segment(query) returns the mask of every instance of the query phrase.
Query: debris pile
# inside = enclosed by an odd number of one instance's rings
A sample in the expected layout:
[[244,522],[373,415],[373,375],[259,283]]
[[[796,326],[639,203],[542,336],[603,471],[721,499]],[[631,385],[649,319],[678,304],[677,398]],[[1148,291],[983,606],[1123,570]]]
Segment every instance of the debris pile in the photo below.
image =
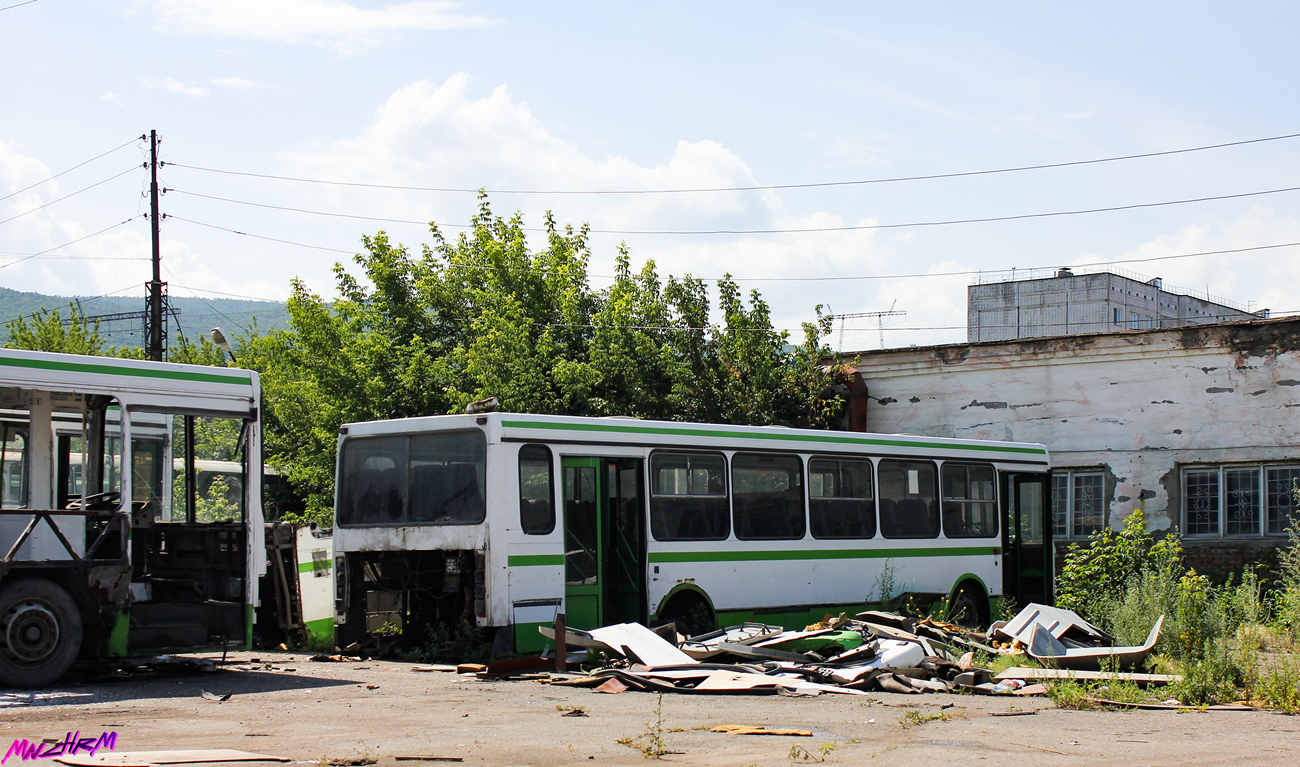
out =
[[[594,688],[599,692],[618,693],[628,690],[698,694],[770,694],[812,696],[827,693],[862,695],[877,691],[911,694],[964,690],[977,694],[1035,695],[1045,692],[1044,687],[1012,673],[995,674],[974,664],[975,653],[1021,655],[1041,660],[1055,668],[1098,668],[1103,659],[1117,658],[1121,666],[1135,666],[1146,657],[1159,635],[1160,620],[1143,647],[1114,647],[1114,639],[1071,612],[1033,603],[1011,621],[996,623],[985,633],[928,618],[918,620],[887,612],[867,611],[850,618],[843,614],[797,631],[754,621],[691,637],[680,636],[672,626],[650,629],[635,623],[616,624],[588,631],[560,628],[566,648],[585,648],[582,673],[550,674],[550,684]],[[556,630],[542,627],[541,632],[554,642]],[[1012,672],[1035,672],[1017,667]]]

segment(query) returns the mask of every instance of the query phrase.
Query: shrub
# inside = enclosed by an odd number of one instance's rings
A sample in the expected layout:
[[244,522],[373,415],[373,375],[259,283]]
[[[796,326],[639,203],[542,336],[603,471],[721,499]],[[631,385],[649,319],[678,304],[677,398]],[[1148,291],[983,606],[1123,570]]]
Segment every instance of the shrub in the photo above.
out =
[[1300,640],[1300,531],[1294,526],[1288,529],[1289,545],[1285,548],[1278,551],[1278,560],[1280,579],[1274,600],[1275,614],[1275,625],[1279,632],[1288,635],[1292,642]]
[[1136,510],[1127,517],[1123,531],[1117,532],[1107,529],[1094,534],[1086,547],[1071,544],[1057,580],[1057,605],[1075,612],[1094,623],[1103,624],[1125,598],[1130,585],[1139,580],[1145,571],[1170,576],[1182,573],[1181,545],[1177,537],[1169,536],[1157,542],[1146,529],[1145,516],[1141,510]]

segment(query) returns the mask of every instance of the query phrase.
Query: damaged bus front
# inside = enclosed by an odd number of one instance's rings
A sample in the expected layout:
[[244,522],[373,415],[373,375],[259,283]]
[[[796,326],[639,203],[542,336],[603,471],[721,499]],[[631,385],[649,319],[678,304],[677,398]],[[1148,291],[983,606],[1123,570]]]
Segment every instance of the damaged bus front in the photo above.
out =
[[338,450],[335,529],[336,641],[343,648],[370,635],[384,637],[401,633],[408,643],[423,643],[435,627],[489,626],[485,588],[487,437],[480,417],[472,416],[439,417],[440,431],[420,431],[422,418],[342,426]]

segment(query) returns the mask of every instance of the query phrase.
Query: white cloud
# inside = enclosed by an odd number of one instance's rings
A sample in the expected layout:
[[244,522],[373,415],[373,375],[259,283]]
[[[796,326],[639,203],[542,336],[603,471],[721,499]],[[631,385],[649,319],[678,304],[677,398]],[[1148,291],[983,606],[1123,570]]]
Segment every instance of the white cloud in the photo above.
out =
[[[679,141],[666,161],[646,167],[620,157],[591,158],[572,144],[551,134],[525,103],[515,101],[505,86],[496,87],[488,97],[474,100],[467,95],[470,78],[463,73],[452,76],[440,85],[421,80],[395,92],[377,111],[371,125],[359,136],[279,156],[295,174],[355,182],[465,188],[567,190],[639,190],[754,185],[754,176],[742,159],[716,141]],[[770,202],[766,196],[747,193],[663,195],[493,196],[497,208],[518,206],[526,211],[556,208],[562,221],[591,221],[594,227],[608,229],[661,228],[671,222],[678,226],[751,211],[753,201]],[[446,204],[446,198],[407,194],[393,194],[382,207],[393,217],[427,219],[442,210],[471,211],[473,206]],[[361,197],[372,209],[377,195],[371,191]],[[464,223],[469,215],[436,218]]]
[[211,83],[226,88],[234,90],[251,90],[262,86],[262,84],[255,81],[237,77],[224,77],[210,80]]
[[453,13],[459,3],[418,0],[391,4],[381,8],[361,8],[340,0],[154,0],[148,4],[156,16],[154,29],[171,33],[239,38],[290,43],[302,42],[331,43],[348,52],[357,52],[399,32],[448,30],[489,24],[490,20],[482,17]]
[[208,95],[208,89],[202,86],[192,85],[170,78],[159,80],[152,78],[144,78],[140,81],[142,86],[149,88],[159,88],[192,97],[204,97]]
[[[559,224],[589,222],[595,230],[734,230],[833,227],[875,223],[869,215],[848,217],[821,211],[787,211],[784,201],[773,191],[667,194],[585,195],[506,195],[492,190],[647,190],[744,187],[760,184],[747,162],[722,143],[709,139],[668,143],[660,161],[647,163],[616,156],[595,156],[554,133],[503,85],[480,99],[470,96],[470,78],[462,72],[441,83],[419,81],[392,93],[360,135],[280,154],[283,172],[292,176],[376,184],[468,189],[487,187],[494,210],[503,215],[520,209],[528,227],[541,227],[545,210],[553,210]],[[874,230],[790,235],[716,235],[708,236],[594,235],[592,275],[609,274],[618,240],[628,240],[635,265],[653,257],[662,275],[801,277],[819,275],[879,273],[892,270],[886,258],[892,248],[881,246]],[[310,207],[388,218],[467,223],[477,206],[473,195],[436,194],[324,187],[310,193],[319,195]],[[858,284],[742,282],[746,292],[755,287],[770,299],[778,327],[796,327],[799,320],[810,319],[814,304],[832,302],[837,311],[861,311],[868,292]],[[414,245],[409,235],[419,229],[373,225],[370,229],[387,228],[395,240]]]
[[100,100],[122,106],[121,101],[121,94],[110,91],[103,94],[100,98]]
[[[1205,292],[1253,310],[1268,308],[1274,311],[1300,311],[1295,288],[1300,282],[1300,246],[1119,265],[1120,268],[1163,279],[1165,290]],[[1121,257],[1138,259],[1244,248],[1300,241],[1300,220],[1289,216],[1279,216],[1270,208],[1261,205],[1222,226],[1194,225],[1141,244]],[[1081,257],[1080,262],[1099,259]]]

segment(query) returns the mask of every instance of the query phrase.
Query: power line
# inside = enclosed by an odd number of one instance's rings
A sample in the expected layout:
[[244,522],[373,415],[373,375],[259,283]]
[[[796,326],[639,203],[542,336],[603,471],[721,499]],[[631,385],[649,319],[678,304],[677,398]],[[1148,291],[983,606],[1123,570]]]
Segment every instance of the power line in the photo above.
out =
[[168,215],[169,220],[181,221],[238,235],[306,248],[345,254],[355,255],[358,251],[352,251],[313,245],[244,232],[173,215]]
[[25,2],[21,2],[11,5],[3,7],[0,7],[0,11],[4,11],[35,3],[39,0],[25,0]]
[[98,155],[40,181],[11,193],[0,198],[0,201],[3,201],[67,174],[92,162],[122,149],[140,140],[137,138],[127,142],[99,155]]
[[0,265],[0,270],[31,259],[41,257],[53,251],[61,249],[99,235],[118,227],[125,225],[139,216],[134,216],[125,220],[107,227],[91,234],[86,235],[77,239],[35,254],[28,255],[6,264]]
[[[194,288],[182,285],[187,290],[197,293],[204,293],[259,302],[278,303],[285,303],[274,299],[270,299],[218,291]],[[202,299],[197,296],[191,296],[190,298],[197,298]]]
[[[544,195],[628,195],[755,191],[867,185],[899,182],[944,179],[1060,168],[1165,156],[1289,139],[1300,137],[1300,133],[1282,135],[1180,149],[1084,160],[973,171],[861,180],[729,187],[646,190],[490,190],[491,194]],[[488,190],[478,189],[407,186],[325,180],[225,170],[168,162],[168,166],[213,173],[276,180],[339,186],[396,190],[479,194]]]
[[[150,260],[146,257],[91,256],[80,256],[68,254],[43,254],[39,255],[18,253],[6,253],[0,252],[0,255],[13,256],[23,256],[23,260],[34,258],[75,261],[131,261]],[[0,265],[1,269],[9,264]]]
[[[1122,211],[1244,198],[1300,191],[1298,186],[1277,189],[1138,204],[978,218],[886,224],[870,224],[835,227],[820,227],[784,229],[712,230],[618,230],[588,229],[589,233],[624,235],[727,235],[820,233],[831,232],[878,230],[999,222]],[[330,217],[401,224],[430,225],[447,228],[472,229],[474,225],[448,224],[329,212],[252,202],[208,195],[176,189],[168,191],[206,199],[260,208]],[[544,228],[522,227],[523,232],[547,232]]]
[[[1049,268],[1045,267],[1023,267],[1011,269],[998,270],[976,269],[939,272],[877,275],[857,275],[826,277],[729,277],[735,282],[806,282],[879,280],[980,275],[992,275]],[[1198,257],[1249,252],[1300,246],[1300,241],[1292,242],[1141,258],[1122,259],[1071,264],[1070,268],[1103,267],[1123,264],[1144,263]],[[354,255],[358,252],[308,244],[254,234],[185,218],[169,215],[167,219],[182,221],[234,234],[312,249]],[[509,267],[462,264],[447,264],[447,268],[458,268],[489,271],[508,271],[521,274],[551,274],[551,271],[534,269],[513,269]],[[588,274],[589,278],[616,279],[618,275]],[[722,278],[698,278],[707,281],[716,281]]]
[[[211,302],[196,294],[194,297],[201,301],[215,312],[223,317],[246,333],[248,332],[247,328],[216,308]],[[177,276],[165,265],[160,265],[183,289],[188,290],[192,293],[197,292],[182,283]]]
[[136,165],[124,171],[83,188],[45,203],[41,205],[10,217],[9,219],[0,220],[0,224],[4,224],[26,215],[33,213],[61,201],[65,200],[132,172],[138,169]]

